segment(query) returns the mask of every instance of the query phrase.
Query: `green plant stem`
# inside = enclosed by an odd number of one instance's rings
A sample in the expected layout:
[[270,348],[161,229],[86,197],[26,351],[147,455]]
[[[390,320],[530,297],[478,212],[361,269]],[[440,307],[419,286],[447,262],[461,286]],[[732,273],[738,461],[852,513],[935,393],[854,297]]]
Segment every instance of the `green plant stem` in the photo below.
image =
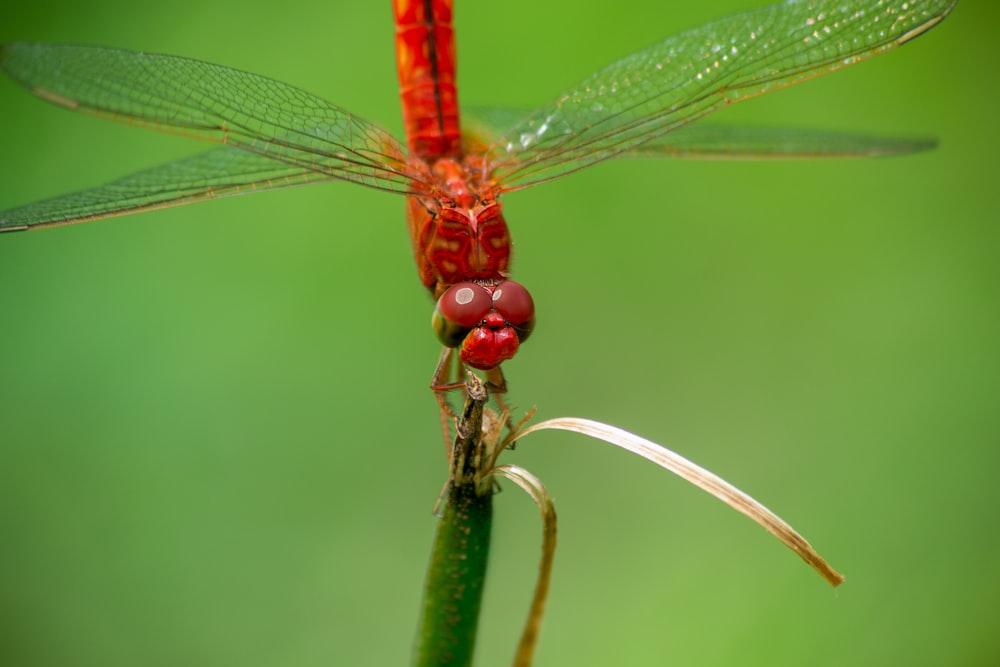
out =
[[478,377],[471,375],[466,383],[468,397],[457,423],[455,442],[451,454],[450,475],[443,514],[439,522],[425,586],[423,607],[418,632],[414,664],[418,667],[469,667],[472,663],[490,545],[493,488],[491,440],[483,436],[483,412],[488,393]]
[[455,666],[468,667],[472,661],[489,552],[492,517],[492,494],[478,495],[473,484],[452,487],[449,491],[443,515],[439,523],[426,582],[415,664],[419,667]]

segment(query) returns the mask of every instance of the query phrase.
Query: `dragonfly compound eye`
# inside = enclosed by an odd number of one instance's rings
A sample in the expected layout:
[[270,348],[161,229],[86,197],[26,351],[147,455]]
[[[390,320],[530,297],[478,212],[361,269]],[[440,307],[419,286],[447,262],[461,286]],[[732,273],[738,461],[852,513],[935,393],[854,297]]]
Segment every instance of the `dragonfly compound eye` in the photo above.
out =
[[535,312],[533,300],[526,288],[513,281],[504,281],[494,288],[492,298],[494,307],[517,332],[518,339],[522,342],[528,337],[534,328],[535,318]]
[[447,347],[458,347],[470,331],[480,324],[493,307],[493,299],[490,294],[483,286],[469,282],[462,282],[454,285],[447,289],[438,300],[432,319],[432,325],[439,340]]

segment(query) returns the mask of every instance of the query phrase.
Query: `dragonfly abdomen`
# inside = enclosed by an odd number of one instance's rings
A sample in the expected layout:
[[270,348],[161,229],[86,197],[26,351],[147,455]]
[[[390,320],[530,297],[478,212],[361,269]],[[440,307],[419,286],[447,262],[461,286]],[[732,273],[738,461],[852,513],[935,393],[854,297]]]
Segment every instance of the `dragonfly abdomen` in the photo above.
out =
[[403,114],[409,149],[412,154],[430,162],[441,157],[458,157],[461,149],[461,138],[455,78],[455,47],[451,0],[395,0],[397,65]]

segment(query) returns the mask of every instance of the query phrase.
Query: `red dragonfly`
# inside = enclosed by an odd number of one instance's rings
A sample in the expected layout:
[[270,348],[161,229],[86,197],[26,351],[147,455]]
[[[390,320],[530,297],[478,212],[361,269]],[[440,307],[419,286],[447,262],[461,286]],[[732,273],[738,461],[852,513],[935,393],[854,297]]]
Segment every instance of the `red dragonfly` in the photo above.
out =
[[76,223],[228,196],[341,179],[406,196],[409,228],[420,279],[437,301],[432,324],[445,349],[434,377],[435,389],[448,388],[441,376],[456,349],[463,364],[485,371],[495,389],[504,388],[500,364],[513,357],[534,328],[535,316],[531,295],[510,278],[510,238],[499,198],[506,193],[553,179],[616,156],[775,158],[870,156],[908,152],[929,147],[931,142],[880,139],[819,132],[709,126],[693,122],[730,104],[827,73],[895,48],[937,25],[955,6],[958,0],[795,0],[747,11],[678,35],[607,66],[531,113],[497,109],[465,114],[474,121],[462,128],[457,100],[452,0],[394,0],[398,73],[407,141],[405,147],[385,130],[302,90],[261,76],[185,58],[96,47],[17,43],[0,47],[0,68],[36,95],[61,106],[101,117],[221,143],[208,152],[138,173],[100,187],[0,212],[0,232]]

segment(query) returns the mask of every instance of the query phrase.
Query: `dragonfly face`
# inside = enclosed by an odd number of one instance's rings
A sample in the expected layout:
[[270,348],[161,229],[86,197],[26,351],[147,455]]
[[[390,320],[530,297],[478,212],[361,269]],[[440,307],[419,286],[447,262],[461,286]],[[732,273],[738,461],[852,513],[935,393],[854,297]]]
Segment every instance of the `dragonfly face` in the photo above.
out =
[[521,342],[527,339],[534,327],[534,303],[528,291],[518,283],[506,280],[499,283],[462,282],[451,286],[439,298],[431,321],[439,340],[447,347],[460,349],[461,360],[468,365],[481,370],[491,370],[514,356]]

